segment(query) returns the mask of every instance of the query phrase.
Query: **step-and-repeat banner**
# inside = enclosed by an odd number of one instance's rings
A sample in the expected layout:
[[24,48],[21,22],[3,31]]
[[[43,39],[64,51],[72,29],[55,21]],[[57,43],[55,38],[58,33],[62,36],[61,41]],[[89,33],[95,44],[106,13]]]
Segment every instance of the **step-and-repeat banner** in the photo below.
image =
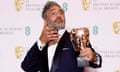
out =
[[[95,69],[90,67],[88,72],[120,72],[120,0],[53,0],[58,2],[62,7],[65,12],[66,18],[66,29],[70,30],[73,28],[83,27],[88,27],[90,31],[90,40],[93,47],[98,53],[100,53],[103,59],[103,63],[101,68]],[[41,32],[43,25],[43,21],[41,17],[41,12],[43,8],[43,7],[47,0],[1,0],[0,5],[0,72],[24,72],[21,68],[20,66],[23,59],[27,52],[34,43],[38,38]]]

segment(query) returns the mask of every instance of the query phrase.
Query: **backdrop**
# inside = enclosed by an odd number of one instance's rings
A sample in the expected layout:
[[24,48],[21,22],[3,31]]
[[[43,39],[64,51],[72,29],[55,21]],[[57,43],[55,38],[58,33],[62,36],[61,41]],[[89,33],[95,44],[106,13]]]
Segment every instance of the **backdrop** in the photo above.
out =
[[[95,69],[89,68],[89,72],[120,72],[120,0],[53,0],[59,3],[61,5],[65,12],[66,18],[66,29],[70,31],[73,28],[84,27],[88,27],[90,31],[90,40],[93,47],[98,53],[100,53],[103,59],[103,63],[101,68]],[[34,43],[38,38],[41,32],[43,25],[43,21],[41,17],[41,12],[43,8],[43,7],[47,0],[1,0],[0,5],[0,72],[24,72],[21,68],[20,66],[23,59],[27,52]]]

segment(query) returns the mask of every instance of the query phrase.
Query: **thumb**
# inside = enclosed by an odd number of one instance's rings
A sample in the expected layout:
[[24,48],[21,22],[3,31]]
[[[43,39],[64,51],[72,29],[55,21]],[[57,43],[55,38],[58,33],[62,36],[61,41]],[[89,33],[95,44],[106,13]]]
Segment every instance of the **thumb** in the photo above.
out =
[[45,18],[44,23],[44,28],[46,28],[48,26],[47,21]]

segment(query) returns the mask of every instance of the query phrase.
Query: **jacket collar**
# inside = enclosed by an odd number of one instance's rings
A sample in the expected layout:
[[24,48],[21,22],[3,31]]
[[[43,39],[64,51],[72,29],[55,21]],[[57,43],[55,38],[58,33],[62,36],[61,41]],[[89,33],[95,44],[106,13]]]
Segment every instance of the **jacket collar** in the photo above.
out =
[[58,69],[59,63],[61,56],[62,52],[61,54],[63,48],[64,48],[65,45],[64,45],[67,39],[65,38],[69,36],[69,33],[66,31],[65,31],[59,42],[57,47],[56,50],[53,60],[53,62],[50,72],[54,72]]

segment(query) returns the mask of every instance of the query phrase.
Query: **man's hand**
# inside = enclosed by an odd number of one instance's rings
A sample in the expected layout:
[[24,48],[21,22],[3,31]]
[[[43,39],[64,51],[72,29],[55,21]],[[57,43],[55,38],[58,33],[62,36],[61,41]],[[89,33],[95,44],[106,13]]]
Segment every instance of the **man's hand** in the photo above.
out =
[[50,28],[48,27],[46,22],[45,22],[43,30],[41,35],[39,39],[40,39],[41,42],[45,44],[50,41],[53,43],[56,43],[58,41],[59,37],[58,31],[53,28]]
[[85,48],[81,50],[80,51],[80,56],[82,57],[86,56],[88,58],[83,59],[86,61],[91,62],[96,62],[97,60],[97,58],[95,52],[93,52],[91,48]]

